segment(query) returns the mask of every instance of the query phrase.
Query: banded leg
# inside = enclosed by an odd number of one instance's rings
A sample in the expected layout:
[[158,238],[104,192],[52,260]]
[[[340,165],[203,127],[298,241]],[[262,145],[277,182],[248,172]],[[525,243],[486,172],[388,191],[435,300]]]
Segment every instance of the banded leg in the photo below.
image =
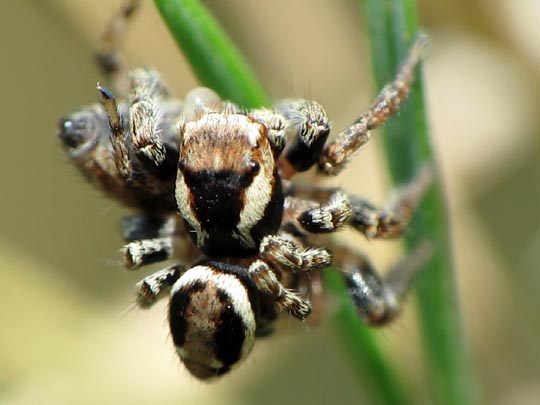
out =
[[381,325],[390,322],[400,313],[403,301],[410,287],[414,277],[431,255],[431,246],[427,241],[418,246],[406,260],[391,268],[385,277],[381,278],[367,258],[344,248],[338,253],[339,257],[336,261],[336,265],[341,266],[350,293],[359,315],[365,323],[372,325]]
[[124,258],[124,263],[126,268],[132,270],[139,268],[142,266],[167,260],[173,257],[173,247],[175,239],[174,237],[163,237],[165,238],[144,239],[131,242],[123,247],[122,250]]
[[98,84],[97,88],[102,98],[101,103],[108,117],[110,132],[109,137],[113,150],[113,157],[116,168],[121,177],[128,181],[133,170],[132,169],[132,163],[129,156],[128,147],[126,140],[127,130],[125,120],[121,117],[116,99],[112,92]]
[[314,234],[335,232],[345,225],[350,224],[369,238],[392,238],[401,235],[406,228],[425,191],[432,181],[432,169],[426,166],[421,169],[410,183],[398,189],[390,203],[386,208],[379,208],[365,199],[353,196],[349,196],[341,190],[332,188],[325,189],[321,188],[306,189],[301,193],[309,197],[322,198],[326,200],[322,204],[312,200],[290,196],[286,197],[285,204],[284,224],[292,225],[301,232],[302,229]]
[[164,218],[160,217],[153,217],[138,215],[124,217],[121,221],[120,226],[122,232],[123,238],[126,242],[133,242],[139,240],[171,236],[178,232],[178,220],[175,215]]
[[[281,229],[284,231],[297,237],[304,236],[309,232],[314,233],[323,233],[321,232],[311,232],[308,225],[304,226],[301,222],[318,222],[314,220],[309,221],[310,217],[326,217],[322,211],[327,211],[331,204],[320,203],[320,201],[329,200],[335,194],[341,192],[341,189],[334,187],[327,187],[307,185],[300,185],[287,182],[285,184],[285,191],[286,195],[284,203],[284,211]],[[331,210],[329,211],[330,219],[335,216],[336,220],[339,215]],[[319,228],[329,228],[324,225]],[[347,198],[346,204],[350,205]]]
[[298,216],[298,220],[304,229],[311,233],[325,233],[334,232],[338,230],[350,220],[353,214],[353,208],[348,196],[343,191],[338,191],[332,194],[326,202],[315,208],[310,209],[303,212]]
[[427,40],[426,36],[420,35],[416,40],[411,48],[407,57],[393,82],[386,85],[381,91],[367,112],[363,114],[347,129],[338,135],[334,141],[323,152],[319,161],[319,171],[327,175],[336,175],[342,170],[349,156],[368,141],[370,137],[370,131],[381,125],[391,116],[398,111],[409,92],[410,86],[414,77],[414,71],[420,59]]
[[[113,156],[116,167],[120,175],[134,186],[148,186],[147,175],[151,174],[161,180],[169,181],[175,179],[178,156],[178,145],[172,140],[166,140],[162,134],[164,129],[162,123],[164,113],[159,104],[169,96],[166,87],[157,73],[149,70],[137,69],[130,74],[130,84],[129,111],[126,117],[121,114],[114,94],[109,90],[98,84],[97,88],[102,98],[102,104],[108,116],[110,131],[110,141],[113,148]],[[134,149],[134,153],[139,162],[134,163],[130,149]],[[135,170],[134,166],[141,166],[141,163],[144,169]]]
[[255,285],[259,291],[271,297],[279,308],[286,311],[298,319],[303,320],[311,313],[311,305],[308,300],[303,298],[294,292],[287,289],[283,286],[272,269],[262,260],[258,260],[250,265],[248,271]]
[[[102,96],[103,104],[108,115],[112,131],[111,142],[113,146],[115,162],[120,174],[125,178],[137,183],[144,183],[145,179],[137,179],[132,170],[126,136],[129,129],[133,147],[141,160],[154,174],[163,179],[175,178],[176,172],[176,166],[178,155],[178,145],[164,144],[163,138],[159,136],[160,126],[164,113],[159,106],[160,98],[169,98],[169,91],[157,73],[151,70],[137,69],[130,73],[128,80],[130,97],[129,119],[121,118],[113,93],[98,84],[98,89]],[[133,15],[140,5],[140,0],[124,0],[120,7],[110,20],[103,35],[101,47],[96,56],[97,63],[103,72],[114,79],[113,87],[118,91],[122,90],[119,82],[121,78],[125,78],[126,74],[120,50],[121,41],[124,34],[127,22]]]
[[[99,51],[96,54],[96,62],[101,71],[106,75],[112,77],[115,82],[124,74],[125,67],[123,65],[123,60],[120,49],[123,35],[125,33],[127,21],[133,16],[140,5],[141,0],[124,0],[120,7],[113,15],[109,21],[103,34]],[[115,89],[117,89],[115,84]]]
[[330,252],[323,248],[315,248],[301,249],[295,241],[293,241],[293,237],[287,238],[283,236],[270,235],[263,238],[259,247],[259,257],[277,268],[277,269],[287,271],[301,271],[303,272],[321,269],[328,266],[332,263],[332,256]]
[[258,109],[250,112],[248,115],[267,128],[267,136],[271,143],[275,158],[279,157],[286,144],[286,123],[282,115],[271,110],[265,109]]
[[157,300],[165,295],[179,278],[184,269],[184,265],[176,264],[158,271],[144,278],[136,284],[136,295],[137,293],[136,301],[137,305],[142,308],[147,308],[154,304]]
[[314,101],[295,99],[290,100],[282,100],[274,107],[277,112],[283,115],[287,121],[286,124],[286,134],[289,139],[293,139],[291,143],[287,145],[283,156],[280,160],[280,166],[283,178],[288,179],[298,172],[302,172],[307,170],[315,164],[319,158],[329,134],[331,125],[326,113],[322,106]]
[[430,167],[425,166],[416,175],[412,182],[397,190],[393,198],[386,208],[381,209],[375,206],[365,199],[359,198],[351,198],[351,202],[353,209],[353,213],[350,224],[362,233],[369,239],[374,238],[381,238],[385,239],[398,237],[405,231],[423,195],[432,181],[432,171]]
[[163,139],[160,135],[160,126],[163,116],[163,112],[160,107],[160,100],[169,97],[169,92],[166,86],[157,72],[145,69],[136,69],[130,73],[129,78],[130,85],[129,104],[129,123],[133,146],[136,152],[137,156],[147,161],[149,167],[163,170],[167,170],[161,167],[166,161],[167,157],[175,159],[174,165],[168,168],[176,174],[176,166],[178,158],[178,145],[165,144]]

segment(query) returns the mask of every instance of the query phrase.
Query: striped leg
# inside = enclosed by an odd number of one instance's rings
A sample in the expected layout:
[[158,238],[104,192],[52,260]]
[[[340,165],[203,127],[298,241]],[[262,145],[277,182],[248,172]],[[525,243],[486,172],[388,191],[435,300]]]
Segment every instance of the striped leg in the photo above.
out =
[[[115,82],[125,73],[125,68],[123,59],[120,48],[123,37],[125,33],[128,20],[133,16],[140,5],[141,0],[124,0],[119,9],[113,15],[109,21],[103,34],[100,48],[95,57],[97,65],[103,73],[112,77]],[[116,82],[113,88],[117,89]]]
[[309,271],[318,270],[328,266],[332,263],[332,256],[330,252],[323,248],[312,248],[304,249],[300,248],[297,242],[295,242],[293,237],[286,238],[284,233],[283,236],[271,235],[264,237],[259,247],[259,257],[280,270],[289,271]]
[[173,265],[158,271],[146,277],[136,284],[136,295],[137,293],[136,301],[137,305],[142,308],[147,308],[151,306],[159,299],[169,292],[174,283],[178,280],[185,266],[178,264]]
[[411,48],[407,57],[393,82],[383,88],[369,109],[364,113],[347,129],[339,134],[330,145],[325,148],[319,160],[319,171],[327,175],[336,175],[343,169],[350,155],[370,140],[370,131],[376,128],[382,124],[400,109],[409,92],[414,76],[415,69],[422,56],[422,52],[428,39],[421,34]]
[[279,308],[286,311],[298,319],[303,320],[311,313],[311,303],[294,292],[287,289],[283,286],[272,269],[262,260],[258,260],[249,266],[248,271],[257,288],[260,292],[270,296]]
[[409,257],[389,270],[385,277],[381,277],[367,258],[357,252],[344,248],[336,249],[336,265],[340,266],[346,281],[349,292],[357,309],[358,316],[369,325],[383,325],[393,320],[400,313],[403,302],[410,287],[414,277],[431,255],[431,245],[427,242],[423,242],[415,249]]

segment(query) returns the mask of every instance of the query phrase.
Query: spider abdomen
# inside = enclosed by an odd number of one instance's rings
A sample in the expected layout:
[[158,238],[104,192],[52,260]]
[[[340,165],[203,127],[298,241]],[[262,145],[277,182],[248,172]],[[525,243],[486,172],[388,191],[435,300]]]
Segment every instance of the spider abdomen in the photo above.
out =
[[205,260],[189,270],[173,285],[169,310],[169,321],[172,337],[178,353],[188,370],[198,378],[206,379],[218,376],[227,372],[250,352],[255,340],[256,324],[259,311],[259,299],[253,283],[243,267]]

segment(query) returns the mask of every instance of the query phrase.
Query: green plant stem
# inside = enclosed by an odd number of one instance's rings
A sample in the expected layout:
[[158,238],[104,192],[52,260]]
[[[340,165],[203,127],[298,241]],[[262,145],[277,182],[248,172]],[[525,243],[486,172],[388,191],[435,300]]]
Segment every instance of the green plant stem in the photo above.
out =
[[398,377],[378,345],[372,329],[363,323],[359,318],[342,278],[334,268],[326,270],[324,274],[325,285],[339,300],[339,308],[331,321],[338,335],[343,342],[356,373],[361,380],[361,385],[367,389],[375,403],[399,405],[405,405],[411,403],[409,396]]
[[[434,403],[441,404],[474,404],[475,395],[472,378],[462,334],[449,238],[449,230],[445,200],[440,177],[434,186],[429,190],[410,227],[415,231],[406,234],[406,246],[410,250],[425,238],[433,243],[434,253],[418,280],[417,289],[419,318],[424,341],[428,372]],[[379,88],[393,79],[400,62],[404,59],[418,32],[416,0],[363,0],[376,83]],[[412,87],[410,95],[398,118],[390,120],[385,126],[382,139],[392,178],[395,183],[402,184],[410,180],[421,165],[427,162],[436,170],[434,157],[430,143],[425,116],[421,76],[419,75]]]
[[252,108],[270,104],[270,100],[251,68],[208,10],[198,0],[153,0],[177,43],[190,63],[191,67],[202,84],[214,90],[223,97],[247,108]]

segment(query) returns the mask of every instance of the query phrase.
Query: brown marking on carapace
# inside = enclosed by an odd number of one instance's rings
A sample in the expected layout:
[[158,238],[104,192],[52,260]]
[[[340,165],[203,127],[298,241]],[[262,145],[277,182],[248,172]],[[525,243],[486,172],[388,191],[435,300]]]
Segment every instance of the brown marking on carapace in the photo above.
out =
[[266,136],[266,128],[261,124],[242,114],[236,114],[224,115],[220,113],[210,113],[205,115],[198,120],[185,123],[182,130],[181,163],[192,172],[205,171],[226,171],[243,172],[251,169],[251,163],[256,162],[262,166],[261,162],[266,165],[270,163],[273,169],[273,162],[266,162],[266,150],[271,151],[271,146]]

